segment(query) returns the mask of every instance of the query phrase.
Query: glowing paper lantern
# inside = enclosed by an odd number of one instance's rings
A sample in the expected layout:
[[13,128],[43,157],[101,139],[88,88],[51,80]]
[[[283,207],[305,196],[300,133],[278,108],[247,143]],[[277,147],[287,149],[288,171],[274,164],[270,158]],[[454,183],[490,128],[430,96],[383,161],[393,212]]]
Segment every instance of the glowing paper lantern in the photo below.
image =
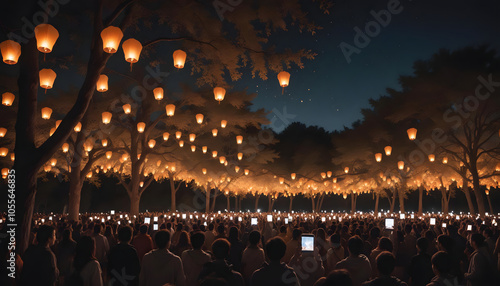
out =
[[286,180],[282,177],[279,178],[279,183],[282,184],[284,184],[284,180]]
[[195,152],[196,148],[196,146],[195,145],[191,145],[191,151],[194,152]]
[[61,120],[57,120],[56,123],[55,128],[57,129],[61,123],[63,121]]
[[130,114],[131,112],[131,105],[129,104],[124,104],[122,107],[124,111],[125,114]]
[[202,146],[202,151],[204,154],[207,153],[207,146]]
[[496,171],[499,172],[500,172],[500,163],[498,163],[495,168]]
[[111,122],[112,114],[109,112],[103,112],[102,115],[102,122],[105,124],[109,124]]
[[392,151],[392,147],[390,146],[386,146],[384,149],[386,155],[389,156],[391,155]]
[[242,154],[241,152],[237,154],[237,156],[238,160],[242,160],[243,158],[243,152]]
[[6,157],[8,153],[8,148],[3,147],[1,148],[0,149],[0,156],[2,157]]
[[198,124],[202,124],[203,123],[204,115],[202,114],[197,114],[196,116],[196,120]]
[[140,187],[142,188],[144,186],[144,182],[142,180],[139,184]]
[[57,29],[55,29],[52,25],[48,24],[41,24],[37,26],[36,26],[34,30],[36,39],[37,41],[37,47],[40,52],[45,53],[49,53],[51,52],[53,47],[59,36]]
[[166,105],[166,112],[167,116],[172,117],[170,116],[174,116],[175,110],[175,105],[173,104],[170,104]]
[[67,153],[69,150],[69,144],[67,143],[63,143],[62,147],[62,151],[65,153]]
[[7,133],[7,129],[2,127],[1,129],[0,127],[0,137],[4,137],[6,134]]
[[225,128],[227,125],[227,121],[226,120],[222,120],[221,123],[221,128]]
[[156,87],[153,91],[155,99],[159,101],[163,99],[164,93],[164,92],[163,88],[159,87],[157,89]]
[[291,179],[294,180],[296,179],[296,173],[291,173]]
[[403,170],[404,168],[404,164],[405,166],[404,161],[398,161],[398,168],[399,170]]
[[8,168],[4,168],[1,170],[2,178],[5,179],[6,179],[8,175],[9,171],[9,170]]
[[122,47],[126,61],[132,64],[138,62],[142,49],[142,44],[138,41],[132,38],[123,42]]
[[150,139],[148,143],[149,148],[154,148],[156,144],[156,141],[154,139]]
[[137,129],[139,133],[143,133],[145,129],[146,125],[144,122],[139,122],[137,125]]
[[76,132],[80,132],[81,130],[82,125],[81,122],[78,122],[76,126],[74,128],[75,133]]
[[182,135],[182,132],[180,131],[178,131],[174,134],[176,134],[175,137],[176,135],[176,139],[180,139]]
[[227,159],[223,156],[220,156],[219,158],[220,164],[224,164],[226,160]]
[[213,129],[212,132],[213,137],[216,137],[218,133],[218,130],[217,129]]
[[322,178],[323,179],[327,178],[326,177],[326,173],[325,172],[321,172],[320,175]]
[[345,167],[344,170],[345,173],[347,174],[349,171],[349,167]]
[[290,73],[286,72],[287,71],[283,71],[279,73],[277,77],[278,77],[278,80],[281,87],[287,87],[289,84],[290,77]]
[[179,141],[179,146],[182,148],[184,145],[184,141],[180,140],[182,141]]
[[488,197],[489,193],[489,189],[486,189],[485,192],[485,193]]
[[6,92],[2,94],[2,104],[6,106],[12,106],[13,102],[15,98],[15,95],[9,92]]
[[52,69],[43,69],[39,71],[40,88],[41,87],[45,89],[45,90],[50,89],[52,88],[57,75],[56,74]]
[[416,138],[417,133],[417,129],[415,128],[409,128],[407,131],[408,136],[410,140],[415,140]]
[[187,55],[184,51],[180,50],[176,50],[173,54],[173,58],[174,66],[179,69],[181,69],[184,67]]
[[42,117],[42,118],[47,120],[50,119],[52,113],[52,109],[48,107],[45,107],[41,109]]
[[45,173],[46,172],[50,172],[51,170],[51,166],[49,165],[45,165],[44,168]]
[[103,139],[102,138],[101,143],[103,147],[107,147],[108,143],[108,140],[107,139]]
[[375,155],[375,159],[377,162],[381,162],[382,158],[382,153],[376,153]]
[[111,159],[112,155],[112,151],[107,151],[106,153],[106,157],[107,159]]
[[434,162],[435,160],[435,155],[434,154],[430,154],[429,156],[428,154],[428,158],[430,162]]
[[215,158],[217,157],[217,153],[219,152],[216,151],[212,151],[212,157]]
[[108,90],[108,77],[105,75],[101,74],[99,77],[99,78],[96,85],[97,91],[102,92],[104,92]]
[[449,163],[448,162],[448,158],[447,157],[443,157],[442,163],[445,164]]
[[239,135],[237,137],[236,135],[236,140],[237,144],[242,144],[243,138],[243,136]]
[[127,153],[124,153],[121,158],[123,161],[127,161],[129,157]]
[[196,135],[194,134],[190,134],[189,136],[189,140],[190,142],[194,142],[196,137]]
[[327,176],[329,179],[332,175],[332,172],[331,171],[327,171]]
[[220,87],[215,87],[213,90],[214,96],[216,101],[218,101],[220,103],[225,98],[226,90],[224,88]]
[[163,140],[166,141],[169,139],[170,134],[168,132],[164,132],[163,135]]
[[15,154],[13,153],[11,153],[10,157],[11,161],[15,161]]
[[247,169],[245,169],[244,172],[245,175],[249,175],[249,170]]
[[11,65],[13,65],[17,63],[19,58],[21,54],[21,48],[20,44],[14,41],[10,40],[7,40],[0,43],[0,48],[4,64],[5,63]]
[[109,26],[101,31],[101,37],[103,44],[103,50],[107,53],[116,53],[122,38],[123,38],[123,34],[120,28],[112,26]]
[[206,168],[202,168],[202,172],[204,176],[205,174],[206,176],[207,170]]

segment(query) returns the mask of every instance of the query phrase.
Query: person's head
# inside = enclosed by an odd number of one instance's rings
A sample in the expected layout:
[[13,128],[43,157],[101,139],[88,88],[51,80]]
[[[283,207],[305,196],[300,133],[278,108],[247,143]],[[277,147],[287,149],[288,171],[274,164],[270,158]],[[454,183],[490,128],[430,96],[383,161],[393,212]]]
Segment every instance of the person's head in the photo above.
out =
[[435,274],[439,276],[440,275],[448,274],[451,270],[452,260],[450,254],[447,253],[443,251],[438,251],[433,255],[431,260],[432,266],[432,268]]
[[341,246],[341,238],[339,234],[337,233],[334,234],[330,237],[330,241],[331,245],[333,248],[337,248]]
[[352,236],[348,241],[348,248],[350,255],[354,256],[358,256],[359,255],[363,252],[364,248],[362,239],[358,236]]
[[208,230],[211,231],[213,231],[215,227],[213,223],[210,223],[208,226]]
[[395,267],[395,263],[396,261],[394,256],[391,252],[385,251],[384,251],[377,256],[376,261],[377,268],[381,276],[389,276],[393,271]]
[[125,226],[121,228],[120,228],[118,232],[118,240],[123,243],[128,243],[131,241],[133,232],[132,228],[129,226]]
[[287,231],[287,227],[284,225],[283,224],[280,228],[280,233],[282,234],[286,234]]
[[36,240],[38,244],[38,245],[43,246],[48,246],[48,247],[53,245],[56,239],[55,234],[55,229],[53,226],[47,225],[43,225],[38,228],[36,235]]
[[169,247],[170,241],[170,234],[168,231],[164,230],[159,230],[155,235],[155,242],[158,248],[161,249],[165,249]]
[[484,244],[485,239],[484,236],[479,233],[475,233],[471,235],[470,240],[470,245],[475,249],[477,249],[483,246]]
[[102,229],[101,225],[100,223],[96,223],[93,228],[93,231],[95,235],[97,235],[101,233]]
[[108,237],[108,236],[112,236],[113,234],[111,225],[107,225],[105,228],[104,235]]
[[344,269],[337,269],[339,270],[334,270],[329,273],[321,286],[352,286],[353,282],[351,277],[348,271]]
[[219,224],[217,228],[217,233],[220,235],[224,235],[225,231],[225,226],[223,224]]
[[249,235],[249,243],[253,246],[259,245],[258,244],[261,238],[261,235],[259,231],[252,231]]
[[270,261],[274,262],[278,261],[278,263],[285,254],[286,250],[286,244],[282,238],[280,237],[275,237],[268,240],[265,246],[266,253]]
[[183,230],[183,225],[184,224],[181,223],[177,224],[176,229],[177,232],[179,232]]
[[370,238],[375,239],[380,237],[380,228],[376,227],[373,227],[370,231]]
[[139,229],[139,232],[144,235],[145,234],[147,234],[148,230],[148,225],[144,224],[142,224]]
[[91,260],[95,259],[94,254],[95,256],[95,242],[93,238],[89,236],[82,236],[78,242],[75,249],[74,265],[76,270],[79,271]]
[[218,260],[226,259],[228,256],[230,248],[230,244],[228,240],[223,238],[220,238],[215,240],[212,244],[212,251],[217,261]]
[[185,231],[181,231],[177,244],[179,246],[189,246],[190,244],[188,233]]
[[378,249],[380,250],[392,252],[393,250],[393,245],[392,241],[388,238],[387,237],[383,237],[379,239],[378,244]]
[[292,233],[292,239],[295,240],[300,240],[302,233],[303,232],[299,229],[297,228],[293,230]]
[[67,228],[63,230],[62,235],[62,240],[63,242],[67,242],[72,240],[72,230],[69,228]]
[[405,234],[410,234],[412,230],[412,225],[410,224],[406,224],[405,227]]
[[493,233],[491,229],[490,228],[486,228],[485,230],[484,228],[483,235],[485,238],[489,238],[493,236]]
[[441,234],[443,235],[439,235],[437,240],[438,244],[438,248],[440,251],[444,251],[450,253],[453,249],[454,242],[452,238],[450,236]]
[[233,226],[232,226],[229,231],[229,233],[228,237],[229,241],[235,241],[239,240],[239,231],[237,227]]
[[416,244],[417,248],[420,253],[425,253],[427,250],[429,246],[429,241],[424,237],[419,237],[421,238],[417,239]]
[[205,237],[204,233],[200,232],[197,232],[191,235],[191,244],[193,248],[193,249],[198,250],[202,247],[205,241]]

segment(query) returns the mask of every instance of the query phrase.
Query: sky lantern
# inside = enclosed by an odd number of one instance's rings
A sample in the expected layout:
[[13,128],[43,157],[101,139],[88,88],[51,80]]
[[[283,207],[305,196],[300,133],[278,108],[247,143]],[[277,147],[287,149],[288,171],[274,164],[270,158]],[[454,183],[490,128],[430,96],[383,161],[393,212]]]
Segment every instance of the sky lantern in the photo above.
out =
[[184,141],[182,140],[180,141],[179,142],[179,146],[182,148],[184,145]]
[[221,120],[221,128],[225,128],[227,125],[227,120]]
[[285,179],[282,177],[279,178],[279,183],[282,184],[284,184]]
[[332,182],[335,184],[337,183],[337,178],[333,178]]
[[130,114],[131,112],[131,105],[129,104],[124,104],[122,107],[124,111],[125,114]]
[[389,156],[391,155],[392,151],[392,147],[390,146],[386,146],[384,149],[386,155]]
[[417,129],[415,128],[409,128],[407,131],[408,136],[411,141],[412,139],[412,141],[416,139],[417,131]]
[[196,137],[196,134],[193,134],[193,133],[189,135],[189,140],[190,142],[194,142]]
[[105,124],[109,124],[111,122],[112,114],[113,113],[107,112],[102,112],[102,122]]
[[235,166],[235,172],[238,173],[240,169],[240,167],[239,166]]
[[109,159],[111,159],[112,155],[112,151],[108,151],[104,154],[106,154],[106,158]]
[[164,108],[166,108],[166,112],[167,116],[172,117],[170,116],[174,116],[175,110],[175,105],[173,104],[169,104]]
[[238,160],[242,160],[243,158],[243,152],[242,154],[241,152],[237,154],[237,156]]
[[376,162],[381,162],[382,158],[382,153],[377,153],[376,152],[375,157]]
[[74,128],[75,133],[76,132],[80,132],[81,130],[82,125],[81,122],[78,122],[76,126]]
[[489,193],[489,189],[486,189],[485,192],[485,193],[488,197]]
[[290,73],[286,72],[287,71],[283,71],[279,73],[277,77],[280,85],[283,89],[282,94],[284,90],[284,87],[287,87],[289,84],[290,77]]
[[50,53],[52,50],[55,43],[59,36],[59,34],[56,28],[49,24],[41,24],[37,26],[36,26],[34,30],[37,43],[37,47],[40,52],[45,53]]
[[219,152],[216,151],[212,151],[212,157],[215,158],[217,157],[217,153]]
[[159,87],[158,87],[153,90],[153,91],[155,99],[159,101],[163,99],[164,93],[164,92],[163,88]]
[[107,147],[108,143],[108,140],[107,139],[103,139],[102,138],[101,143],[103,147]]
[[182,135],[182,132],[180,131],[178,131],[175,133],[176,139],[180,139]]
[[168,132],[164,132],[163,135],[163,139],[164,141],[168,141],[170,134]]
[[448,162],[448,158],[447,157],[443,157],[442,163],[445,164],[449,163]]
[[196,114],[196,120],[198,124],[202,124],[203,123],[204,115],[202,114]]
[[202,151],[204,154],[207,153],[207,146],[202,146]]
[[217,129],[213,129],[212,132],[213,137],[216,137],[218,133],[218,130]]
[[44,168],[45,173],[46,172],[50,172],[52,168],[51,167],[50,165],[45,165]]
[[1,148],[0,149],[0,156],[2,157],[6,157],[8,153],[8,148],[3,147]]
[[499,162],[496,166],[495,170],[498,172],[500,172],[500,164]]
[[10,157],[11,161],[13,161],[14,163],[15,159],[15,153],[11,153]]
[[244,172],[245,175],[249,175],[249,170],[247,169],[245,169]]
[[347,174],[349,171],[349,167],[345,167],[344,170],[345,173]]
[[108,90],[108,77],[106,75],[102,74],[101,74],[98,79],[96,86],[97,91],[102,92],[104,92]]
[[137,129],[139,133],[143,133],[145,129],[146,125],[147,124],[143,122],[139,122],[138,124],[137,122]]
[[9,171],[9,170],[8,168],[4,168],[1,170],[2,178],[5,179],[6,179],[8,175]]
[[139,186],[142,188],[144,186],[144,182],[142,181],[140,181]]
[[398,161],[398,168],[399,170],[403,170],[404,168],[404,164],[405,166],[404,161]]
[[181,69],[184,67],[187,55],[183,50],[177,50],[173,52],[173,59],[174,65],[176,68]]
[[196,148],[196,146],[195,145],[191,145],[191,151],[194,152],[195,152]]
[[2,94],[2,104],[6,106],[12,106],[13,102],[15,98],[15,96],[14,94],[9,92],[6,92]]
[[236,135],[236,140],[237,144],[242,144],[243,140],[243,136],[239,135],[237,137]]
[[116,53],[117,51],[122,38],[123,38],[123,34],[120,28],[112,26],[109,26],[101,31],[101,37],[103,44],[103,50],[107,53]]
[[291,173],[291,179],[294,180],[296,179],[296,173]]
[[429,156],[428,154],[428,158],[430,162],[434,162],[435,160],[435,155],[434,154],[430,154]]
[[57,120],[55,126],[56,130],[58,128],[62,121],[63,120]]
[[204,176],[205,174],[206,176],[207,170],[206,168],[202,168],[202,172]]
[[52,88],[57,75],[56,74],[52,69],[43,69],[39,71],[39,73],[40,87],[44,88],[46,93],[47,88],[48,89],[50,89]]
[[220,103],[225,98],[226,90],[224,88],[220,87],[215,87],[213,90],[214,96],[216,101],[218,101]]
[[0,48],[4,64],[5,63],[11,65],[13,65],[17,63],[19,58],[21,54],[21,48],[20,44],[14,41],[10,40],[7,40],[0,43]]
[[52,113],[52,109],[48,107],[45,107],[41,109],[42,117],[42,118],[47,120],[50,119]]
[[322,178],[323,179],[327,178],[326,177],[326,173],[325,172],[321,172],[320,175]]
[[1,129],[0,127],[0,137],[4,137],[6,134],[7,133],[7,129],[2,127]]
[[124,153],[121,157],[121,158],[123,161],[127,161],[129,157],[127,153]]
[[327,177],[330,178],[331,178],[332,174],[332,171],[327,171]]
[[69,150],[69,144],[67,143],[63,143],[62,148],[63,153],[67,153]]
[[131,70],[132,68],[132,64],[138,62],[139,57],[142,50],[142,44],[138,41],[132,38],[123,42],[122,47],[122,48],[124,52],[125,60],[131,64]]
[[148,142],[149,149],[150,148],[154,148],[156,144],[156,141],[154,139],[150,139]]

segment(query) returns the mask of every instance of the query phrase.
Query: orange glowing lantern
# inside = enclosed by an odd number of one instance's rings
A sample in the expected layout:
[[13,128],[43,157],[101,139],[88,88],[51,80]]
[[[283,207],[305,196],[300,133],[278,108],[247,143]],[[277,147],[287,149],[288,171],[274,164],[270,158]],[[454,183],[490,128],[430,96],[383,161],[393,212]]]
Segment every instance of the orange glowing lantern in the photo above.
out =
[[349,171],[349,167],[345,167],[344,170],[345,173],[347,174]]
[[2,178],[5,179],[6,179],[8,175],[9,171],[9,170],[8,168],[4,168],[1,170]]
[[57,159],[53,158],[50,160],[50,164],[53,168],[57,163]]
[[180,141],[179,142],[179,146],[182,148],[184,145],[184,141],[182,140]]
[[107,151],[106,153],[106,157],[107,159],[111,159],[112,155],[112,151]]
[[279,183],[282,184],[284,184],[284,180],[286,180],[282,177],[279,178]]
[[496,172],[500,172],[500,163],[498,163],[495,168]]
[[156,141],[154,139],[150,139],[148,142],[149,149],[150,148],[154,148],[156,144]]
[[207,170],[206,168],[202,168],[202,172],[204,176],[205,174],[206,176]]
[[207,146],[202,146],[202,151],[204,154],[207,153]]
[[294,180],[296,179],[296,173],[291,173],[291,179]]
[[216,137],[218,133],[218,130],[217,129],[213,129],[212,132],[213,137]]
[[224,88],[220,87],[215,87],[213,90],[214,96],[216,101],[218,101],[220,103],[225,98],[226,90]]
[[382,158],[382,153],[376,153],[375,156],[375,158],[377,162],[381,162]]
[[56,74],[52,69],[43,69],[39,71],[40,88],[41,87],[45,89],[45,91],[52,88],[57,75]]
[[166,112],[167,116],[172,117],[170,116],[174,116],[175,110],[175,105],[173,104],[170,104],[166,105]]
[[203,123],[204,115],[202,114],[197,114],[196,116],[196,120],[198,124],[202,124]]
[[221,123],[221,128],[225,128],[227,125],[227,121],[226,120],[222,120]]
[[103,147],[107,147],[108,143],[108,140],[107,139],[103,139],[102,138],[101,143]]
[[490,192],[489,193],[489,189],[486,189],[485,192],[486,195],[488,196]]
[[142,49],[142,44],[138,41],[132,38],[123,42],[122,47],[122,48],[124,52],[125,60],[130,63],[132,68],[132,64],[138,62]]
[[55,29],[52,25],[48,24],[41,24],[37,26],[36,26],[34,30],[36,39],[37,41],[37,47],[40,52],[45,53],[49,53],[51,52],[53,47],[59,36],[57,29]]
[[243,140],[243,136],[239,135],[237,137],[236,135],[236,140],[237,144],[242,144]]
[[111,122],[112,114],[113,113],[107,112],[103,112],[102,115],[102,122],[105,124],[109,124]]
[[239,166],[235,166],[235,172],[238,173],[240,169],[240,167]]
[[124,111],[125,114],[130,114],[131,112],[131,105],[129,104],[124,104],[122,107]]
[[435,155],[434,154],[430,154],[429,156],[428,154],[428,158],[430,162],[434,162],[435,160]]
[[241,152],[237,154],[237,156],[238,160],[242,160],[243,158],[243,152],[242,154]]
[[103,50],[107,53],[116,53],[117,51],[122,38],[123,38],[123,34],[120,28],[112,26],[109,26],[101,31],[101,37],[103,44]]
[[121,158],[123,161],[127,161],[129,157],[127,153],[124,153]]
[[398,168],[399,170],[403,170],[404,168],[404,164],[405,166],[404,161],[398,161]]
[[449,163],[448,162],[448,158],[447,157],[443,157],[442,163],[445,164]]
[[280,85],[283,89],[282,94],[284,90],[284,87],[287,87],[289,84],[290,77],[290,73],[286,72],[287,71],[283,71],[279,73],[277,77]]
[[409,128],[407,131],[408,136],[410,140],[415,140],[416,138],[417,133],[417,129],[415,128]]
[[99,78],[96,85],[97,91],[102,92],[104,92],[108,90],[108,77],[106,75],[102,74],[99,77]]
[[45,173],[46,172],[50,172],[51,170],[51,166],[49,165],[45,165],[44,168]]
[[75,133],[76,132],[80,132],[81,130],[82,125],[81,122],[78,122],[76,126],[74,128]]
[[194,152],[195,152],[196,148],[196,146],[195,145],[191,145],[191,151]]
[[386,155],[389,156],[391,155],[392,151],[392,147],[390,146],[386,146],[384,149]]
[[169,139],[170,134],[168,132],[164,132],[163,135],[163,140],[166,141]]
[[212,157],[215,158],[217,157],[218,152],[216,151],[212,151]]
[[137,125],[137,129],[139,133],[143,133],[145,129],[146,125],[147,124],[143,122],[139,122]]
[[56,123],[55,128],[57,129],[62,121],[63,120],[57,120]]
[[0,48],[4,64],[5,63],[11,65],[13,65],[17,63],[19,58],[21,54],[21,48],[20,44],[14,41],[10,40],[7,40],[0,43]]
[[196,134],[190,134],[189,136],[189,140],[190,142],[194,142],[196,137]]
[[182,135],[182,132],[180,131],[178,131],[174,134],[176,134],[175,137],[176,135],[176,139],[180,139]]
[[244,172],[245,175],[249,175],[249,170],[247,169],[245,169]]
[[8,148],[3,147],[1,148],[0,149],[0,156],[2,157],[6,157],[8,153]]
[[163,88],[159,87],[157,89],[156,87],[153,91],[155,99],[159,101],[163,99],[164,93],[164,92]]
[[11,153],[10,157],[11,161],[13,161],[14,163],[15,159],[15,154],[13,153]]
[[181,69],[184,67],[187,55],[184,51],[180,50],[176,50],[173,54],[173,58],[174,66],[179,69]]
[[63,143],[62,148],[63,153],[67,153],[69,150],[69,144],[67,143]]
[[45,107],[41,109],[42,117],[42,118],[47,120],[50,119],[52,113],[52,109],[48,107]]
[[15,95],[9,92],[6,92],[2,94],[2,104],[6,106],[12,106],[13,102],[15,98]]
[[7,129],[2,127],[1,129],[0,127],[0,137],[4,137],[6,134],[7,133]]

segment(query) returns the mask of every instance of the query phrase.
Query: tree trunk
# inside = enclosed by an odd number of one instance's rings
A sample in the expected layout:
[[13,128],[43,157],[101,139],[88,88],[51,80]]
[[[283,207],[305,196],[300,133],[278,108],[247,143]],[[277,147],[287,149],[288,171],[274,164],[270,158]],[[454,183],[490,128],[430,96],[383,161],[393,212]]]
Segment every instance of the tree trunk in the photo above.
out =
[[449,202],[448,195],[446,189],[447,188],[441,187],[442,201],[442,213],[445,215],[447,215],[449,210]]
[[16,182],[16,200],[18,203],[16,210],[16,227],[17,231],[16,246],[17,254],[22,255],[30,243],[29,240],[32,222],[32,218],[35,202],[35,198],[37,187],[37,169],[29,164],[24,163],[18,163],[18,160],[23,159],[16,150],[16,161],[14,166]]
[[176,212],[176,192],[175,183],[173,177],[174,176],[169,175],[169,179],[171,191],[171,206],[170,211],[172,212]]
[[463,179],[463,183],[462,190],[464,193],[466,197],[469,209],[469,211],[472,216],[476,216],[476,213],[475,208],[470,195],[470,192],[467,181]]
[[311,199],[312,205],[312,212],[315,212],[315,199],[312,195]]
[[485,210],[483,192],[480,187],[480,182],[478,173],[476,169],[475,168],[471,171],[473,179],[474,192],[476,199],[476,200],[478,207],[478,211],[481,217],[484,218],[485,216]]
[[353,191],[351,194],[351,214],[354,214],[356,210],[356,196],[357,196]]
[[255,212],[259,211],[258,210],[258,204],[260,196],[260,194],[258,194],[256,195],[255,206]]
[[392,214],[394,211],[395,203],[397,195],[397,190],[394,188],[393,187],[392,194],[392,200],[388,201],[390,202],[390,213]]
[[494,214],[492,205],[491,200],[489,195],[486,195],[487,200],[489,205],[490,213],[492,215]]
[[68,211],[69,215],[68,219],[74,221],[78,221],[79,219],[81,193],[83,185],[83,179],[81,178],[81,174],[80,167],[73,166],[71,169],[70,178],[69,200],[68,207]]
[[229,194],[227,195],[226,196],[227,204],[226,211],[229,212],[230,210],[230,198]]
[[380,195],[377,191],[375,199],[374,215],[376,217],[378,217],[378,216],[379,210],[378,212],[379,205],[379,201]]
[[272,195],[268,195],[268,212],[272,212],[273,204],[273,197]]
[[138,190],[136,191],[131,191],[133,192],[129,193],[130,205],[130,214],[131,216],[140,214],[139,213],[139,206],[140,202],[141,194]]
[[422,216],[423,212],[423,191],[424,191],[423,187],[419,187],[419,197],[418,212],[418,216]]
[[321,196],[321,200],[320,198],[319,202],[316,207],[317,207],[317,212],[320,212],[322,208],[322,205],[324,200],[325,194],[322,194]]
[[292,211],[293,202],[294,196],[289,196],[290,201],[289,204],[289,213],[293,212]]
[[214,195],[211,207],[211,212],[214,212],[215,208],[216,199],[217,199],[219,192],[218,188],[217,187],[214,191]]
[[401,213],[405,213],[404,200],[404,188],[400,188],[398,192],[399,192],[399,199],[400,211]]
[[206,191],[206,195],[205,199],[206,199],[205,205],[206,203],[206,208],[205,212],[208,214],[210,211],[210,200],[211,190],[209,186],[208,185],[207,183]]

